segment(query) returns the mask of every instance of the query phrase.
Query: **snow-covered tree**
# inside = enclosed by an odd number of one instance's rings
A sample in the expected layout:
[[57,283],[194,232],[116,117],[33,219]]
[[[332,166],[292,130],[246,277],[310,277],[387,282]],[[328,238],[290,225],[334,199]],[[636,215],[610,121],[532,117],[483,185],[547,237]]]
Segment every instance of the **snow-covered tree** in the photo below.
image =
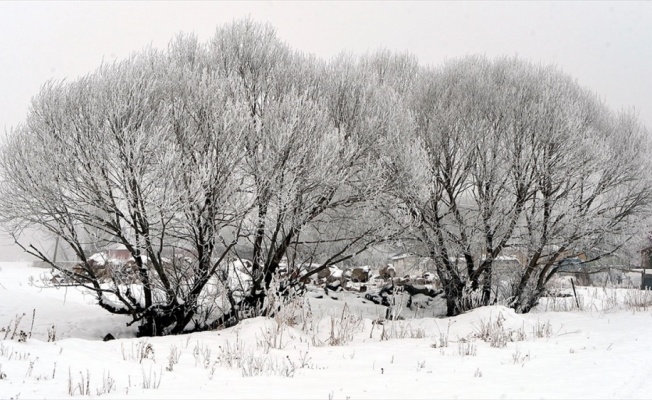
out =
[[250,122],[244,144],[243,178],[254,205],[246,220],[246,234],[242,243],[251,249],[253,259],[250,274],[253,280],[251,292],[237,310],[247,309],[256,316],[262,311],[266,292],[283,259],[287,257],[293,277],[305,277],[306,271],[301,271],[302,264],[317,264],[322,267],[348,259],[385,236],[376,234],[379,226],[373,222],[373,203],[380,198],[385,182],[378,172],[378,154],[383,142],[378,136],[388,123],[383,103],[365,71],[354,58],[340,57],[327,64],[307,55],[292,52],[277,39],[272,28],[245,20],[219,30],[211,42],[211,54],[221,73],[236,80],[238,87],[234,94],[248,105]]
[[[192,67],[191,58],[202,57],[202,50],[191,40],[180,40],[166,52],[143,51],[122,62],[103,66],[93,73],[74,82],[53,82],[46,84],[34,100],[27,121],[11,132],[2,151],[2,215],[16,237],[26,226],[37,226],[58,236],[72,248],[80,261],[81,270],[70,271],[50,263],[77,283],[96,292],[99,305],[113,312],[132,315],[134,322],[141,321],[141,334],[156,335],[181,332],[195,315],[202,290],[226,253],[217,256],[212,252],[221,238],[221,230],[232,227],[237,231],[247,206],[238,188],[243,124],[249,123],[244,105],[228,97],[230,81],[202,68]],[[86,252],[88,239],[99,236],[83,234],[91,230],[107,233],[95,247],[106,247],[115,242],[123,246],[132,254],[138,277],[125,280],[118,274],[111,274],[109,283],[97,274],[96,261]],[[52,261],[42,250],[31,244],[20,244],[29,252],[47,262]],[[189,257],[187,261],[172,257],[174,251]]]
[[[0,160],[3,177],[1,209],[6,223],[17,238],[24,227],[39,227],[59,237],[73,249],[82,268],[69,271],[59,266],[34,244],[18,242],[28,251],[96,293],[99,304],[112,312],[128,314],[141,324],[141,334],[154,335],[182,332],[193,320],[200,328],[211,322],[202,307],[209,306],[205,294],[209,286],[220,285],[225,302],[211,319],[221,322],[263,312],[266,294],[283,258],[295,251],[324,265],[352,257],[385,235],[372,235],[378,224],[367,224],[386,183],[378,172],[382,131],[391,124],[390,104],[354,62],[338,61],[329,64],[291,50],[277,38],[272,27],[246,20],[220,27],[210,42],[202,45],[194,36],[180,35],[163,51],[147,49],[121,62],[109,64],[76,81],[47,83],[36,97],[26,122],[10,132]],[[96,258],[87,252],[88,240],[100,240],[91,247],[102,248],[118,243],[131,253],[136,274],[125,280],[117,274],[98,276]],[[239,250],[248,246],[253,249],[252,266],[246,274],[251,281],[237,299],[229,275],[229,260],[252,256]]]
[[[359,57],[341,55],[327,62],[293,51],[277,37],[273,28],[248,19],[219,27],[208,44],[191,35],[177,35],[164,50],[146,49],[71,82],[48,82],[34,98],[26,121],[10,131],[0,151],[0,215],[19,245],[75,282],[95,292],[99,305],[112,312],[131,315],[143,335],[172,334],[265,313],[265,300],[284,260],[290,264],[289,275],[282,277],[281,291],[330,264],[346,261],[379,242],[399,241],[412,251],[433,259],[445,292],[449,316],[492,300],[493,263],[507,248],[527,259],[513,286],[512,306],[525,313],[537,302],[563,255],[590,250],[598,256],[617,252],[634,235],[637,224],[649,212],[648,141],[647,132],[631,114],[615,114],[574,81],[553,68],[536,66],[513,58],[468,57],[433,68],[421,68],[414,57],[382,50]],[[38,245],[18,239],[25,228],[40,228],[64,241],[80,261],[73,271],[59,266]],[[122,245],[131,255],[130,267],[118,266],[100,274],[98,256],[88,250]],[[233,271],[233,259],[251,258],[239,271]],[[235,287],[232,272],[250,283]],[[319,265],[310,272],[300,269],[304,264]]]
[[[521,281],[515,284],[511,305],[520,311],[527,311],[542,293],[543,286],[555,272],[559,255],[572,247],[574,252],[600,249],[603,255],[615,250],[628,236],[622,234],[633,226],[633,220],[645,216],[649,205],[647,162],[643,156],[649,140],[634,120],[623,118],[613,119],[609,110],[571,79],[553,68],[537,66],[514,58],[503,58],[491,61],[483,57],[473,56],[445,63],[442,67],[421,72],[409,103],[415,120],[413,133],[392,149],[394,174],[405,182],[393,193],[402,204],[394,220],[411,227],[412,234],[405,242],[410,250],[433,259],[446,294],[448,315],[455,315],[478,304],[487,304],[491,300],[493,265],[496,258],[505,252],[526,254],[527,264],[522,271],[514,271]],[[556,254],[542,254],[553,247]]]
[[520,278],[515,284],[511,305],[519,312],[528,312],[545,292],[545,286],[560,267],[559,261],[566,257],[575,257],[583,253],[589,255],[588,261],[595,261],[606,256],[619,255],[630,241],[635,241],[647,224],[650,211],[651,188],[649,155],[650,147],[649,134],[631,113],[613,113],[590,93],[579,87],[569,78],[545,69],[539,76],[542,87],[538,110],[545,113],[541,118],[533,118],[534,127],[531,141],[535,182],[533,195],[524,208],[524,225],[514,242],[527,256]]

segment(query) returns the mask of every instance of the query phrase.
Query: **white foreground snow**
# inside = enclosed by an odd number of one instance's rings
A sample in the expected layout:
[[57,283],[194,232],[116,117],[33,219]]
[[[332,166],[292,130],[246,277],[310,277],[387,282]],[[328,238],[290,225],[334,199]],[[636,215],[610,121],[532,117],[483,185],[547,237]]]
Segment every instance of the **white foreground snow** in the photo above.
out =
[[[650,301],[648,293],[627,289],[578,288],[582,311],[578,311],[573,298],[557,299],[531,313],[521,316],[502,306],[484,307],[454,318],[429,318],[372,324],[385,310],[351,295],[340,301],[309,296],[309,307],[293,310],[304,317],[287,326],[265,318],[250,319],[230,329],[161,338],[134,338],[136,327],[126,327],[127,318],[112,315],[94,305],[94,297],[77,289],[40,289],[40,274],[48,271],[19,263],[0,263],[0,326],[12,332],[0,332],[0,399],[63,398],[76,397],[121,398],[264,398],[344,399],[485,398],[650,398],[652,394],[652,308],[633,306]],[[480,338],[484,325],[500,323],[493,333],[504,332],[505,347],[495,347]],[[25,313],[17,329],[32,334],[25,342],[12,337],[16,317]],[[119,339],[107,342],[101,340],[109,332]],[[56,331],[56,341],[47,340]]]

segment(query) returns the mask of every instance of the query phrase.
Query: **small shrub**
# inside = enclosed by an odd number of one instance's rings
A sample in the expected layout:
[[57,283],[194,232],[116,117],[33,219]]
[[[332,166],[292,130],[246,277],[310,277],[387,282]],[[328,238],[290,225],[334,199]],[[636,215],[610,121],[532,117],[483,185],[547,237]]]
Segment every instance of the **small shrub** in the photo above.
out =
[[31,361],[30,359],[27,371],[25,375],[25,377],[31,377],[32,375],[34,364],[35,361]]
[[264,375],[274,375],[286,377],[293,377],[296,370],[296,364],[287,357],[280,362],[276,359],[266,356],[257,355],[253,353],[250,353],[240,360],[240,366],[243,377],[250,377]]
[[587,308],[584,297],[579,293],[576,298],[574,296],[564,297],[552,296],[546,298],[546,303],[544,311],[560,312],[581,311],[585,310]]
[[219,348],[218,360],[220,364],[225,366],[229,368],[240,368],[240,362],[242,359],[245,351],[243,342],[236,337],[236,341],[232,344],[227,340],[223,348],[221,345]]
[[204,366],[204,368],[209,368],[211,361],[211,349],[206,346],[198,342],[197,342],[193,350],[193,355],[195,359],[195,366],[200,364]]
[[80,380],[74,384],[71,372],[69,367],[68,388],[68,393],[70,396],[74,396],[76,392],[80,395],[90,396],[90,374],[88,370],[86,372],[86,377],[80,370]]
[[627,309],[633,311],[646,311],[652,307],[652,293],[650,290],[630,289],[625,292],[623,303]]
[[98,396],[105,394],[108,394],[115,390],[116,385],[115,381],[111,376],[110,372],[109,372],[104,371],[103,376],[102,387],[97,389],[96,391]]
[[[525,322],[520,328],[515,330],[504,327],[505,319],[500,312],[494,322],[490,317],[487,322],[480,320],[479,328],[476,328],[475,332],[472,336],[489,343],[491,347],[502,348],[506,346],[508,342],[519,342],[527,339],[527,335],[525,329]],[[532,333],[533,339],[538,338],[548,338],[552,336],[552,324],[548,321],[542,324],[538,319],[536,324],[532,329]]]
[[142,389],[158,389],[160,385],[162,377],[162,369],[158,375],[158,381],[157,378],[157,374],[150,365],[149,373],[147,375],[143,369],[142,372],[143,377],[142,384]]
[[506,346],[507,342],[511,341],[511,331],[507,330],[503,325],[505,319],[500,312],[494,322],[490,317],[488,323],[481,319],[480,321],[480,325],[475,334],[474,337],[489,343],[491,347],[502,348]]
[[602,301],[602,311],[610,310],[615,308],[619,305],[618,294],[616,290],[612,288],[608,288],[605,286],[603,286],[603,290],[604,298]]
[[140,341],[135,345],[131,342],[131,351],[127,353],[125,348],[124,343],[121,343],[121,351],[123,360],[128,361],[136,361],[141,364],[144,359],[150,359],[155,362],[155,354],[154,349],[152,345],[146,341]]
[[536,338],[548,338],[552,336],[552,327],[550,321],[548,321],[544,323],[540,323],[538,319],[536,324],[533,328],[533,337]]
[[[3,336],[3,340],[16,340],[20,342],[24,342],[27,340],[28,336],[31,337],[31,330],[29,335],[21,329],[21,330],[18,329],[23,317],[27,314],[23,313],[22,315],[17,315],[15,319],[10,321],[6,327],[0,328],[0,334],[4,334]],[[11,327],[13,322],[13,328]],[[33,320],[32,325],[33,327]]]
[[174,368],[174,364],[175,366],[179,361],[179,357],[180,359],[181,352],[176,346],[172,345],[170,349],[170,353],[168,357],[168,365],[166,368],[167,371],[172,372]]
[[330,333],[327,343],[331,346],[336,346],[345,345],[353,340],[354,334],[362,329],[363,323],[363,318],[360,316],[353,315],[350,310],[347,303],[345,303],[341,315],[339,319],[333,316],[330,317],[331,326]]
[[460,339],[458,342],[458,354],[463,357],[466,356],[476,356],[477,352],[477,346],[472,341],[464,339]]
[[258,346],[264,349],[266,353],[271,349],[283,349],[287,344],[284,340],[284,335],[288,327],[297,326],[300,319],[303,319],[303,325],[306,326],[305,314],[303,312],[305,299],[301,296],[291,297],[290,300],[280,294],[282,285],[277,276],[275,276],[272,281],[266,297],[266,315],[272,315],[268,317],[272,322],[270,327],[269,323],[262,331],[262,336],[257,339]]
[[313,369],[315,368],[314,364],[310,363],[311,359],[308,355],[308,351],[304,352],[300,351],[299,362],[299,368],[304,368]]
[[397,339],[414,338],[425,338],[426,336],[425,329],[421,328],[413,328],[411,325],[411,321],[385,321],[381,335],[381,340],[387,340],[395,338]]
[[47,329],[48,338],[47,341],[50,342],[55,342],[56,340],[56,326],[54,325],[52,325],[52,327]]
[[145,342],[140,342],[139,359],[139,363],[143,363],[142,362],[143,359],[150,359],[154,361],[155,361],[155,355],[153,346],[149,343]]
[[523,341],[527,339],[527,335],[525,329],[525,323],[524,321],[522,327],[512,333],[512,339],[515,341]]
[[240,370],[243,377],[249,377],[265,375],[273,375],[287,377],[293,377],[297,368],[314,368],[307,353],[300,352],[300,358],[298,363],[291,360],[289,356],[281,360],[276,359],[266,355],[260,355],[246,349],[242,341],[237,338],[234,344],[227,341],[225,345],[219,347],[220,351],[215,362],[211,366],[211,378],[218,364],[228,368]]
[[524,364],[525,361],[530,359],[530,354],[522,354],[519,348],[517,346],[515,350],[512,354],[512,358],[513,364]]
[[439,332],[439,344],[436,343],[431,347],[435,348],[439,347],[441,348],[448,347],[449,341],[449,337],[450,329],[451,325],[455,322],[449,319],[448,322],[447,328],[445,333],[440,330],[439,329],[438,324],[436,324],[437,328]]
[[253,354],[249,354],[248,356],[241,359],[240,366],[243,377],[249,377],[262,375],[266,369],[268,359],[267,357],[255,356]]
[[274,319],[272,319],[270,324],[266,324],[265,328],[261,328],[261,336],[256,336],[256,340],[258,347],[262,348],[266,354],[271,349],[284,349],[289,342],[290,341],[284,342],[283,336],[286,329],[284,322]]

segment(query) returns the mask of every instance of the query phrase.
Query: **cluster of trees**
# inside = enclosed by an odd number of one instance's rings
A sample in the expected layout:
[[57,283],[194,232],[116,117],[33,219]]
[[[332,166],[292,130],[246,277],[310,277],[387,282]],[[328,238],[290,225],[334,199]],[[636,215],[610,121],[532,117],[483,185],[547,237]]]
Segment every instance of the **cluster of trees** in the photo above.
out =
[[[26,121],[9,132],[0,152],[0,211],[4,225],[26,251],[59,268],[40,247],[19,240],[21,230],[34,226],[52,233],[68,244],[80,261],[82,272],[61,271],[96,293],[99,305],[112,312],[131,315],[143,335],[180,334],[193,321],[204,327],[212,317],[202,313],[203,292],[217,280],[226,303],[218,322],[265,311],[265,297],[284,259],[294,268],[313,261],[325,266],[347,260],[379,243],[400,243],[412,252],[433,258],[452,316],[478,304],[471,299],[480,292],[482,305],[491,302],[492,263],[503,252],[520,250],[527,261],[513,286],[511,306],[525,313],[537,302],[562,255],[591,248],[603,255],[615,253],[634,237],[650,211],[650,188],[647,132],[632,114],[612,112],[595,96],[558,70],[511,58],[468,57],[436,67],[422,67],[413,56],[382,51],[358,57],[343,55],[327,62],[295,51],[278,39],[272,27],[245,20],[221,27],[207,44],[192,36],[178,35],[165,50],[146,49],[121,62],[105,65],[75,82],[48,82],[34,99]],[[116,274],[109,283],[97,277],[88,248],[103,248],[114,242],[126,247],[138,265],[139,285],[122,281]],[[228,277],[229,260],[241,257],[240,248],[251,248],[250,285],[245,297],[234,296]],[[299,277],[296,272],[283,278],[285,287]]]
[[455,315],[477,304],[487,304],[491,301],[492,267],[496,258],[506,252],[519,255],[524,261],[522,269],[514,275],[508,302],[519,312],[528,312],[544,293],[545,286],[558,270],[561,258],[590,251],[597,259],[621,250],[641,233],[649,213],[651,194],[649,167],[650,141],[646,130],[631,113],[613,113],[594,95],[554,68],[534,65],[511,58],[489,61],[481,57],[467,57],[423,74],[410,105],[414,118],[409,155],[398,160],[395,168],[407,183],[395,193],[404,206],[411,223],[412,242],[426,255],[433,258],[447,294],[449,315]]

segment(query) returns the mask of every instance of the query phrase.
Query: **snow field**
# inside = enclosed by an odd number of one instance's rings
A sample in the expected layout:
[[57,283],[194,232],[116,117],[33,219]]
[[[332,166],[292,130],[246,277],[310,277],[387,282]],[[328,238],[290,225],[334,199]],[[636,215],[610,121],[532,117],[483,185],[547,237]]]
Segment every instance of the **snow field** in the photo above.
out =
[[[93,297],[75,288],[39,288],[40,275],[48,270],[32,268],[28,264],[0,263],[0,326],[6,329],[0,333],[0,399],[61,398],[303,398],[328,399],[426,398],[650,398],[652,367],[647,360],[652,348],[652,295],[634,289],[578,288],[578,301],[573,297],[545,299],[533,313],[520,315],[503,306],[483,307],[453,318],[425,318],[383,322],[385,308],[364,301],[351,293],[338,293],[339,300],[310,294],[304,300],[285,306],[275,318],[251,318],[229,329],[167,337],[135,338],[135,327],[126,327],[127,318],[114,316],[93,304]],[[101,337],[110,332],[118,339],[104,343]],[[20,330],[32,336],[20,341]],[[15,318],[24,314],[18,325]]]

